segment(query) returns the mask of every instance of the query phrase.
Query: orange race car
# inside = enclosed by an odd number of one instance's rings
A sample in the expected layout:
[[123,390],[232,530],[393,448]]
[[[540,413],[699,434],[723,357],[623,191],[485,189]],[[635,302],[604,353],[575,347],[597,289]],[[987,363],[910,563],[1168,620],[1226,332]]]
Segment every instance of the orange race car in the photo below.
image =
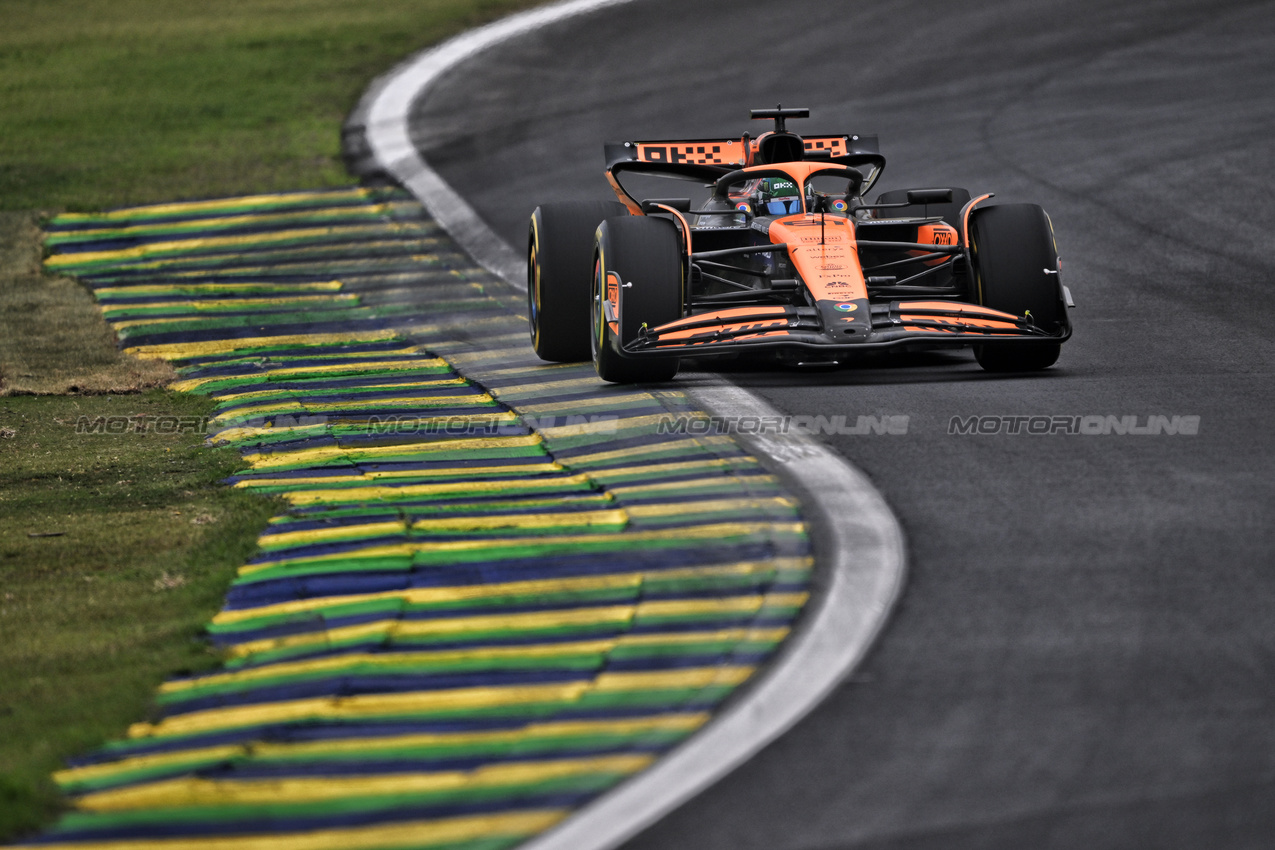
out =
[[[544,203],[531,215],[528,251],[529,316],[534,349],[546,361],[594,360],[599,376],[610,382],[663,381],[675,376],[679,359],[770,349],[787,363],[842,363],[857,352],[899,347],[971,346],[984,370],[1033,371],[1053,365],[1072,330],[1066,312],[1072,298],[1060,279],[1060,263],[1049,217],[1033,204],[993,204],[960,188],[899,190],[863,200],[885,167],[875,136],[841,135],[800,136],[786,129],[787,119],[808,117],[809,109],[752,109],[753,119],[774,119],[774,130],[738,139],[607,143],[607,178],[621,201]],[[670,184],[692,197],[668,197]]]

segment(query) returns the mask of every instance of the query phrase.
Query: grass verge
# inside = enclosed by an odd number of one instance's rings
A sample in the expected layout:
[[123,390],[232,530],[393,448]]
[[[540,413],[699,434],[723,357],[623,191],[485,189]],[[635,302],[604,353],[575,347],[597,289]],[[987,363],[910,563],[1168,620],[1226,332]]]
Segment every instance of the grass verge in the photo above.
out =
[[[209,400],[157,389],[174,375],[169,364],[124,356],[88,292],[72,280],[42,275],[38,228],[33,214],[0,213],[0,730],[0,842],[34,831],[57,814],[61,803],[49,775],[70,757],[95,747],[146,716],[156,686],[174,673],[213,666],[218,660],[201,637],[202,627],[218,609],[235,570],[252,552],[258,532],[282,506],[219,483],[243,465],[235,450],[205,448],[199,433],[159,434],[141,424],[156,415],[180,416],[194,422],[211,413]],[[135,424],[114,433],[86,433],[76,424],[102,417]]]
[[348,185],[340,160],[339,125],[371,80],[414,50],[539,0],[288,0],[227,0],[214,4],[182,0],[0,0],[0,115],[0,210],[14,211],[0,217],[0,730],[0,842],[22,836],[49,822],[61,804],[47,775],[68,757],[88,750],[146,716],[156,684],[176,672],[207,667],[217,661],[197,637],[275,505],[217,484],[239,465],[234,451],[204,449],[197,434],[76,434],[79,417],[205,414],[207,401],[153,389],[169,376],[168,366],[123,357],[87,293],[72,281],[40,274],[35,210],[90,210],[184,199]]
[[15,396],[0,398],[0,727],[0,839],[7,840],[35,829],[57,813],[60,801],[48,775],[70,757],[91,749],[147,715],[155,687],[171,674],[213,667],[218,659],[201,637],[202,627],[220,605],[235,568],[251,554],[257,534],[278,508],[273,502],[226,487],[221,480],[242,466],[235,450],[206,448],[199,434],[159,434],[143,427],[120,433],[76,433],[80,418],[114,417],[207,416],[213,406],[204,398],[154,390],[135,395]]
[[536,4],[530,0],[287,0],[218,0],[62,0],[46,3],[0,0],[0,114],[5,118],[0,136],[0,209],[96,209],[172,200],[315,188],[349,183],[340,160],[339,126],[370,81],[419,48],[516,9]]

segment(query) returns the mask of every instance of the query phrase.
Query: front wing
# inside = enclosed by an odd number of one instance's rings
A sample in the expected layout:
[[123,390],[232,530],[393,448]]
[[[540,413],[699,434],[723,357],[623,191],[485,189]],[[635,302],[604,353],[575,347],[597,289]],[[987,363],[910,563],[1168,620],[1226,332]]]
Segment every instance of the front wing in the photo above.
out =
[[1062,342],[1071,336],[1069,323],[1051,332],[1035,326],[1029,317],[1021,317],[977,305],[960,302],[929,301],[921,302],[894,301],[888,304],[862,305],[868,312],[868,322],[859,315],[841,316],[826,308],[762,305],[706,312],[640,331],[637,338],[621,346],[625,356],[704,355],[759,349],[794,348],[841,352],[889,348],[918,343],[964,345],[1030,340]]

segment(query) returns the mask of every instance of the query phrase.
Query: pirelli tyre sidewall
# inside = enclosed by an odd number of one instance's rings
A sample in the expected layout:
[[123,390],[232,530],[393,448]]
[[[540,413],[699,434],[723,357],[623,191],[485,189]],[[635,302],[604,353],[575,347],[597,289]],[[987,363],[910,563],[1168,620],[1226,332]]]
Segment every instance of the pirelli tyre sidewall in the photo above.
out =
[[[669,381],[677,372],[678,360],[673,357],[625,357],[621,346],[636,340],[644,327],[652,328],[681,318],[685,267],[681,238],[675,225],[666,219],[643,216],[609,218],[598,227],[595,240],[592,297],[592,354],[597,372],[603,380],[618,383]],[[608,304],[615,321],[608,321]]]
[[532,214],[529,226],[527,251],[529,328],[534,349],[541,359],[557,362],[587,361],[590,357],[589,326],[589,297],[592,280],[592,260],[595,230],[604,218],[627,215],[627,210],[622,203],[604,201],[550,203],[539,206]]
[[[1040,206],[1032,204],[1006,204],[977,209],[972,213],[969,236],[973,278],[973,292],[978,304],[1020,316],[1028,314],[1036,326],[1052,333],[1061,331],[1066,319],[1058,273],[1058,252],[1049,218]],[[985,370],[996,372],[1019,372],[1043,369],[1055,364],[1060,352],[1060,342],[1024,340],[992,343],[974,346],[975,357]]]

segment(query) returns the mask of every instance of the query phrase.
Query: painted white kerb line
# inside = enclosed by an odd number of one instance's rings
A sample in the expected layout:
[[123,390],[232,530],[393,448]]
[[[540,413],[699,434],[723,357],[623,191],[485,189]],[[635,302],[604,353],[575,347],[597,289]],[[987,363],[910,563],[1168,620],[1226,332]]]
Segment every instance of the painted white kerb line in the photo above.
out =
[[422,158],[411,140],[408,121],[412,105],[453,66],[507,39],[574,16],[631,0],[573,0],[517,14],[468,32],[421,53],[373,84],[378,90],[367,113],[365,136],[380,166],[395,177],[419,199],[436,221],[484,267],[519,289],[525,289],[525,259],[494,234],[473,209]]
[[[863,659],[902,590],[905,566],[903,535],[895,517],[867,478],[817,441],[794,435],[740,436],[746,447],[803,490],[802,504],[816,531],[817,552],[829,572],[825,592],[811,604],[802,626],[748,690],[707,726],[647,769],[583,808],[555,828],[523,844],[519,850],[611,850],[733,770],[809,713]],[[471,207],[425,163],[411,142],[408,123],[412,105],[452,66],[493,45],[558,20],[629,0],[574,0],[508,18],[453,39],[410,60],[378,82],[366,124],[366,138],[379,164],[409,188],[451,236],[485,267],[519,289],[525,289],[524,259],[492,232]],[[778,415],[766,402],[720,379],[703,377],[685,389],[711,415],[768,417]]]
[[[518,850],[612,850],[720,779],[794,725],[828,695],[860,662],[883,626],[904,585],[905,559],[902,531],[886,503],[867,478],[830,450],[808,437],[791,435],[739,436],[740,442],[803,490],[802,507],[817,531],[818,553],[828,572],[828,582],[823,594],[810,603],[815,608],[748,691],[700,731],[655,764],[542,835],[520,846]],[[691,397],[712,416],[774,417],[780,414],[763,400],[738,387],[713,378],[690,390]]]

